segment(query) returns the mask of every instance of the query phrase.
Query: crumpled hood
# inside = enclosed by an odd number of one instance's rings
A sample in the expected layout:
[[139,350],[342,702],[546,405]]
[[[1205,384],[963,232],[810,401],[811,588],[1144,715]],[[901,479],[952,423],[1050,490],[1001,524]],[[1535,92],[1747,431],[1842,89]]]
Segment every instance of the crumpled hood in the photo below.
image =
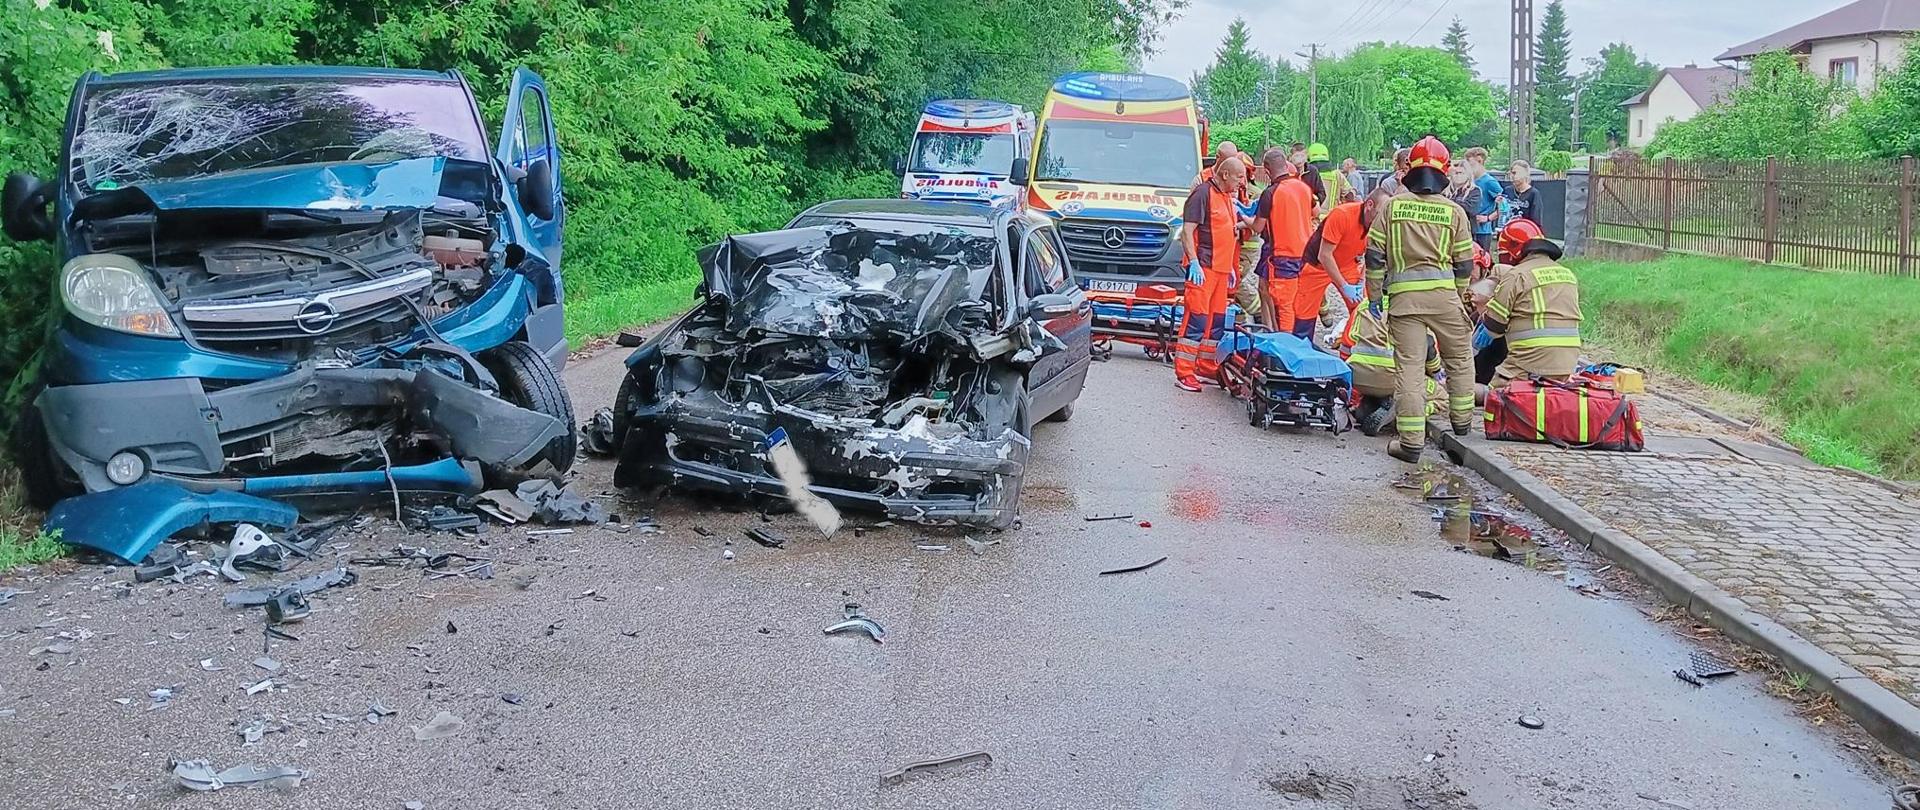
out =
[[263,168],[187,179],[154,181],[93,193],[75,204],[76,217],[111,216],[131,210],[236,209],[280,209],[365,211],[432,207],[443,196],[471,196],[442,194],[449,167],[447,157],[434,156],[379,163],[325,163]]
[[738,335],[754,332],[833,339],[914,338],[945,329],[961,332],[986,325],[989,308],[979,297],[994,266],[995,240],[984,236],[930,229],[928,233],[908,235],[837,225],[733,236],[699,252],[707,294],[726,302],[725,328]]

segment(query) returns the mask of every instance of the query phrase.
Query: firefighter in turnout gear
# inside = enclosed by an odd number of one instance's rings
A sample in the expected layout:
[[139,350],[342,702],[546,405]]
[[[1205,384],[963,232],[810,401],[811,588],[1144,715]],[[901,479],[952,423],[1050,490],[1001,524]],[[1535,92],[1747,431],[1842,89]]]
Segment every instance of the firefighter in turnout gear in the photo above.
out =
[[1472,223],[1466,212],[1444,196],[1451,159],[1445,144],[1429,136],[1413,146],[1404,190],[1392,198],[1372,222],[1366,256],[1369,308],[1377,318],[1384,308],[1396,360],[1395,424],[1399,437],[1388,445],[1388,453],[1397,459],[1416,463],[1426,443],[1424,351],[1430,334],[1445,371],[1449,422],[1457,435],[1466,435],[1472,427],[1474,403],[1472,326],[1464,300],[1474,267]]
[[1515,265],[1502,276],[1486,306],[1482,323],[1493,336],[1505,338],[1508,354],[1495,373],[1491,388],[1503,388],[1510,379],[1531,375],[1556,379],[1571,377],[1577,365],[1581,347],[1579,327],[1581,320],[1577,279],[1572,272],[1558,263],[1563,251],[1546,237],[1537,224],[1518,218],[1503,228],[1498,237],[1501,260]]

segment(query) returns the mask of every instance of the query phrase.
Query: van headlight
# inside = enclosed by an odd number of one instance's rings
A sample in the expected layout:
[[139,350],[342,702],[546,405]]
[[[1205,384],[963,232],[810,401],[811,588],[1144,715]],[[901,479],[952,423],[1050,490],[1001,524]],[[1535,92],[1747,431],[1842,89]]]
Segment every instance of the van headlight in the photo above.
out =
[[62,269],[61,286],[63,302],[68,312],[80,320],[101,327],[146,336],[179,338],[180,331],[162,305],[158,294],[145,271],[130,258],[115,254],[87,254],[70,259]]

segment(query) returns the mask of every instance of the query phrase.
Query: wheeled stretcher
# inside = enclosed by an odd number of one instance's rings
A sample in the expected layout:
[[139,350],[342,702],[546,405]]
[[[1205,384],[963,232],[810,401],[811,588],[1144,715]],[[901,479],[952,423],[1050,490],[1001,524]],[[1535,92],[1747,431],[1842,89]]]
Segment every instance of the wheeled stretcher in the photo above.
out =
[[1265,428],[1277,423],[1303,427],[1322,427],[1337,434],[1352,428],[1352,378],[1350,366],[1339,357],[1317,349],[1301,338],[1250,324],[1231,328],[1219,347],[1220,379],[1223,388],[1246,403],[1250,425]]
[[[1132,294],[1101,292],[1088,292],[1088,299],[1092,308],[1093,358],[1098,361],[1110,360],[1116,342],[1141,346],[1149,359],[1171,362],[1174,346],[1179,339],[1184,307],[1177,291],[1163,285],[1149,285]],[[1231,329],[1242,317],[1239,307],[1229,304],[1226,321],[1227,328]]]

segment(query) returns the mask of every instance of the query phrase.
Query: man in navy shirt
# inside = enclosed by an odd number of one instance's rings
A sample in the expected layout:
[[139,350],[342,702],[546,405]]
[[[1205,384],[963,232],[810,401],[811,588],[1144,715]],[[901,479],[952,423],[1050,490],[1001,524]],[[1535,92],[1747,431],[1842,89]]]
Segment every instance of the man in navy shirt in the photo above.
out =
[[1501,184],[1487,172],[1488,151],[1482,147],[1472,147],[1465,151],[1465,157],[1475,185],[1480,189],[1480,203],[1477,211],[1472,212],[1474,240],[1490,254],[1494,253],[1494,234],[1498,225],[1500,205],[1504,200],[1504,193]]

